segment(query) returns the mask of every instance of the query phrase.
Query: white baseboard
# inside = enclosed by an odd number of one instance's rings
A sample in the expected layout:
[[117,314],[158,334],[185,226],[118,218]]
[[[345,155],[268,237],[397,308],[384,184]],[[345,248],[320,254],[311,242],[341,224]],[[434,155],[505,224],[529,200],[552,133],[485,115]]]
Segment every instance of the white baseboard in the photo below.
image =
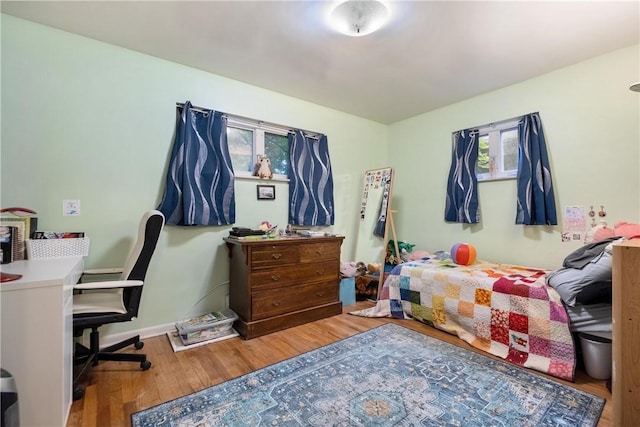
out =
[[158,325],[137,330],[134,330],[126,332],[108,335],[100,335],[100,343],[101,347],[107,347],[136,335],[140,335],[140,340],[166,334],[168,332],[172,332],[176,330],[175,323],[169,323],[171,324]]

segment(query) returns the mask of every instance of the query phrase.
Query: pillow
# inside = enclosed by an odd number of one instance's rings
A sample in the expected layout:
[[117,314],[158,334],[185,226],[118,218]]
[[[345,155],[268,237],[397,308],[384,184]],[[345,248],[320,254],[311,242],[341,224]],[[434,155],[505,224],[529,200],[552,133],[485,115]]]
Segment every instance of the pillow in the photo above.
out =
[[586,305],[591,304],[611,301],[612,271],[612,257],[610,247],[612,245],[608,245],[601,255],[594,258],[581,269],[565,267],[550,273],[546,276],[546,280],[547,284],[556,290],[564,303],[568,306],[573,307],[578,303]]

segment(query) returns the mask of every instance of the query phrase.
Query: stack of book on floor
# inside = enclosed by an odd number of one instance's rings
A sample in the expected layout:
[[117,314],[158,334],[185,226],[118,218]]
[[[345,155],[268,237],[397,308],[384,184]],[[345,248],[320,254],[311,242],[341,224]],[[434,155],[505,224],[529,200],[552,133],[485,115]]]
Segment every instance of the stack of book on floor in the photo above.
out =
[[167,334],[174,350],[177,351],[234,337],[239,335],[233,328],[234,321],[238,319],[237,314],[228,308],[213,312],[200,316],[175,323],[176,328],[176,332]]

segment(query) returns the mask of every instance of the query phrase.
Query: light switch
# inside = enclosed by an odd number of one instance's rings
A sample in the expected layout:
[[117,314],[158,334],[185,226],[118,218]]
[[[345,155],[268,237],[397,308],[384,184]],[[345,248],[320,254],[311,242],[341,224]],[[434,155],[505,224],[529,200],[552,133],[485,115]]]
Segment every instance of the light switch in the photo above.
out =
[[63,216],[79,216],[80,214],[80,200],[63,200]]

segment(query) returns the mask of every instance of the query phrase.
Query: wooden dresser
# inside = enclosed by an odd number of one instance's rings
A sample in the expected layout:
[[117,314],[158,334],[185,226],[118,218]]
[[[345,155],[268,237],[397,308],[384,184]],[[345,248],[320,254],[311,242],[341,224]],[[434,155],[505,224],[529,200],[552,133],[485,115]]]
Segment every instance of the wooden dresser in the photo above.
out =
[[229,249],[230,267],[229,302],[230,308],[239,315],[239,320],[234,323],[235,328],[246,340],[280,330],[342,313],[342,304],[339,299],[340,273],[340,249],[344,236],[337,237],[287,237],[259,240],[240,240],[230,237],[224,239]]
[[640,426],[640,239],[633,239],[613,246],[613,336],[612,340],[613,360],[612,390],[613,418],[614,426]]

